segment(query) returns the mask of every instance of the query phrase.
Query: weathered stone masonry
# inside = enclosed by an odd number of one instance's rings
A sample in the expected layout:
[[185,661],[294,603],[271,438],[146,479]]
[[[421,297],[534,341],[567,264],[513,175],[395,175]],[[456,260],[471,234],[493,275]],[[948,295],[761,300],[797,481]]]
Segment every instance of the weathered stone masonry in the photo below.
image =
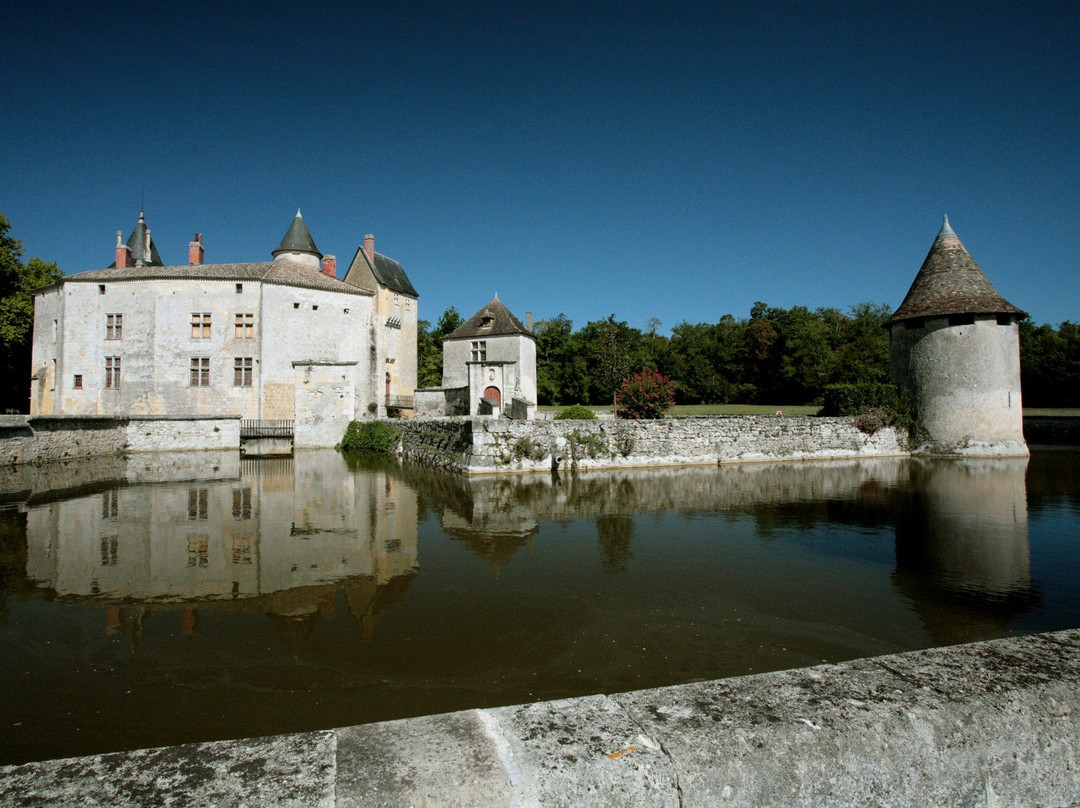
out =
[[855,427],[853,418],[723,416],[642,421],[605,420],[591,421],[519,421],[504,419],[439,418],[392,422],[403,433],[398,452],[405,459],[424,462],[470,474],[647,466],[893,456],[908,455],[906,436],[889,426],[870,436]]

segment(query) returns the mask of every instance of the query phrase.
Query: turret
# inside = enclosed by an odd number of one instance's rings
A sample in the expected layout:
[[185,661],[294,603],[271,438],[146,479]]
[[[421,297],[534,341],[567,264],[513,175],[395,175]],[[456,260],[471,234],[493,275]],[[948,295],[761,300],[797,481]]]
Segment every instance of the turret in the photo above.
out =
[[885,324],[890,334],[890,374],[894,383],[909,394],[922,437],[916,453],[948,455],[1028,455],[1023,435],[1018,322],[1028,316],[1000,295],[957,237],[947,217],[902,304]]
[[322,255],[317,248],[299,210],[279,245],[272,253],[275,261],[286,260],[319,269]]

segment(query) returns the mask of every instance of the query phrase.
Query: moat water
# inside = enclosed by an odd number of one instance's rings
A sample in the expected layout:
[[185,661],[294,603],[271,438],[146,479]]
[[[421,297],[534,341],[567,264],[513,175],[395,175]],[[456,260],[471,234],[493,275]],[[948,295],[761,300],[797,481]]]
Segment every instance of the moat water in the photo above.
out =
[[1036,449],[1029,460],[933,461],[894,459],[518,476],[471,480],[387,461],[349,462],[335,453],[302,453],[291,459],[243,460],[224,454],[138,456],[3,472],[0,512],[0,762],[7,763],[185,742],[325,728],[438,712],[690,682],[1080,625],[1080,451]]

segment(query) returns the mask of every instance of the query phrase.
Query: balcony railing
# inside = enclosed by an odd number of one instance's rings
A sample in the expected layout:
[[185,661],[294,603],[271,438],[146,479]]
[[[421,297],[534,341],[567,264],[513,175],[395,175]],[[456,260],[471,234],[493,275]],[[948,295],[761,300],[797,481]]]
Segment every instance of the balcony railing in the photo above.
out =
[[414,409],[414,397],[408,396],[396,396],[386,395],[386,409]]
[[294,420],[274,419],[264,420],[241,420],[240,429],[240,438],[292,438],[294,434]]

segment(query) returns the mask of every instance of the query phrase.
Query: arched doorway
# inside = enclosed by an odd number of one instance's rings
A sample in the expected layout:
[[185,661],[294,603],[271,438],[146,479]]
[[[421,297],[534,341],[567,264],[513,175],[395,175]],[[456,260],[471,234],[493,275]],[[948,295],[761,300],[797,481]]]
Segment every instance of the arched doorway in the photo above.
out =
[[498,411],[501,403],[501,394],[499,389],[494,386],[488,386],[484,391],[483,398],[488,400],[491,404],[493,411]]

